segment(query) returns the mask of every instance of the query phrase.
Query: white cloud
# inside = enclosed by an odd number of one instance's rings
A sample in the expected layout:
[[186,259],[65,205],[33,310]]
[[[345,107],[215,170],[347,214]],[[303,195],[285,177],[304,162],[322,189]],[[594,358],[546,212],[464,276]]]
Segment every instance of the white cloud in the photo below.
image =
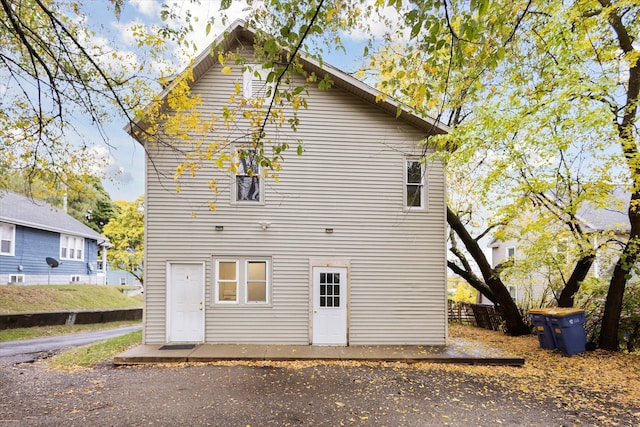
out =
[[131,0],[125,4],[125,9],[129,4],[133,7],[140,13],[145,16],[153,18],[159,16],[162,6],[162,2],[155,0]]
[[111,149],[102,145],[96,145],[91,148],[95,161],[92,172],[98,176],[104,177],[103,182],[105,188],[114,199],[135,200],[138,196],[144,192],[144,168],[143,163],[142,150],[136,149],[135,142],[130,141],[130,145],[123,141],[120,144],[117,149]]
[[408,39],[406,32],[401,32],[397,30],[401,21],[402,17],[394,7],[385,7],[377,12],[373,11],[367,16],[363,18],[359,24],[359,28],[347,32],[347,36],[356,42],[367,41],[373,39],[379,39],[386,35],[390,35],[398,41]]

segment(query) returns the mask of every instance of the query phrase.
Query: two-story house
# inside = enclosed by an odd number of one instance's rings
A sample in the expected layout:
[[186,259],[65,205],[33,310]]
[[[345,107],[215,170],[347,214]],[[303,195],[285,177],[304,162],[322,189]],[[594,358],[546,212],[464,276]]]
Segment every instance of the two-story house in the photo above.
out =
[[[106,264],[106,249],[109,244],[106,238],[59,209],[44,202],[8,191],[0,191],[0,285],[13,284],[17,285],[54,284],[105,284],[105,274],[98,266]],[[103,262],[98,263],[99,254]]]
[[[614,264],[619,254],[620,245],[628,239],[630,224],[626,209],[631,195],[621,187],[616,187],[611,193],[609,203],[605,206],[595,206],[590,203],[585,203],[579,207],[576,213],[577,223],[594,248],[598,248],[596,257],[590,269],[588,277],[609,279]],[[521,305],[526,307],[531,306],[536,307],[541,304],[547,304],[553,300],[554,292],[559,293],[561,281],[556,270],[545,271],[533,269],[517,277],[507,277],[507,286],[514,300]],[[490,244],[492,264],[494,267],[501,264],[510,259],[517,263],[522,262],[526,252],[528,235],[524,235],[519,239],[500,240],[494,239]],[[565,258],[563,254],[571,252],[570,241],[559,238],[549,243],[547,250],[553,253],[561,259]],[[478,303],[491,304],[487,298],[478,293]],[[567,268],[574,268],[571,257],[567,261]],[[517,223],[511,227],[518,227]]]
[[[304,153],[298,156],[295,149],[285,152],[278,183],[257,174],[246,174],[247,168],[260,168],[247,157],[240,158],[238,170],[204,169],[181,184],[180,192],[176,192],[173,178],[177,167],[191,147],[178,139],[171,144],[151,144],[135,131],[143,122],[128,127],[143,145],[148,155],[146,171],[145,278],[144,344],[187,342],[338,345],[394,344],[445,344],[447,333],[445,178],[441,161],[425,158],[422,143],[428,135],[445,133],[447,128],[433,119],[412,115],[368,85],[328,65],[303,57],[302,66],[322,79],[327,74],[334,83],[326,91],[310,84],[307,98],[308,108],[300,111],[298,128],[292,138],[304,140]],[[240,51],[251,57],[256,34],[238,21],[194,62],[192,92],[202,96],[201,114],[221,114],[236,86],[249,84],[240,65],[223,71],[217,52]],[[228,147],[230,157],[246,147],[240,137],[236,146]],[[222,190],[216,196],[207,185],[214,178]],[[210,137],[227,131],[221,126]],[[217,209],[207,208],[213,198]]]

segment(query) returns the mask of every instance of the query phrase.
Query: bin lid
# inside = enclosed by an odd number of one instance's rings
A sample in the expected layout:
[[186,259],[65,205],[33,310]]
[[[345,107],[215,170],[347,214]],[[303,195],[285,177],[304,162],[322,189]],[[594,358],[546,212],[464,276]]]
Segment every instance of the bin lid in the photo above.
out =
[[529,314],[534,314],[547,315],[550,310],[554,310],[551,308],[539,308],[537,309],[531,309],[529,310]]
[[550,316],[554,316],[559,317],[565,316],[578,313],[583,313],[584,311],[583,309],[575,308],[552,308],[547,310],[546,314]]

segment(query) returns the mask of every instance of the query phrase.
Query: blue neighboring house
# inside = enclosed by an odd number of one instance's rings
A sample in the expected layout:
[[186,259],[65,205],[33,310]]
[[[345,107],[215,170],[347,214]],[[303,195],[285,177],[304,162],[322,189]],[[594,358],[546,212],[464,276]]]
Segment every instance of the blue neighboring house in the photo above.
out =
[[[0,191],[0,285],[14,284],[19,285],[50,284],[105,284],[106,276],[103,268],[106,264],[106,250],[109,245],[109,240],[61,210],[46,203],[8,191]],[[101,261],[97,260],[100,254]]]

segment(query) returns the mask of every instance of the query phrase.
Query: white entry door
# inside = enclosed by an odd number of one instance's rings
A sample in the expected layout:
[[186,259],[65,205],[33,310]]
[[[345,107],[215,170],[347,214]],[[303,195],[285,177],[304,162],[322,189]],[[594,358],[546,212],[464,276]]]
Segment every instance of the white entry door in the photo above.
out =
[[313,267],[313,305],[312,328],[312,344],[317,345],[347,345],[347,295],[346,291],[347,275],[347,269],[340,267]]
[[168,342],[203,342],[204,336],[204,267],[202,263],[170,263],[168,269],[168,275],[169,279],[167,292],[168,304]]

